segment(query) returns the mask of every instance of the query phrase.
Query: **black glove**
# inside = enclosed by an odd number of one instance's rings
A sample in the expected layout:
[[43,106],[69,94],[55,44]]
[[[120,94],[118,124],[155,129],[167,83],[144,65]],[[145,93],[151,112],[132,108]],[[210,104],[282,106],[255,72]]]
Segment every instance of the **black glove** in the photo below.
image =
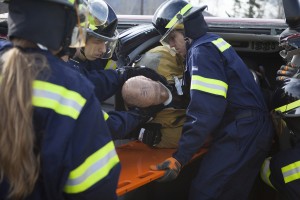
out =
[[159,74],[154,70],[150,68],[144,67],[134,66],[136,67],[125,66],[127,67],[119,68],[118,70],[120,73],[122,77],[124,82],[130,78],[141,75],[153,80],[154,81],[158,81],[165,85],[166,86],[168,86],[168,82],[167,82],[166,78]]
[[157,123],[147,123],[141,127],[138,138],[138,140],[146,144],[151,147],[155,147],[161,140],[162,135],[160,130],[162,126],[161,124]]
[[276,80],[281,81],[283,81],[288,78],[292,78],[292,77],[296,78],[300,75],[298,74],[300,67],[293,64],[289,62],[287,65],[282,65],[280,69],[280,70],[277,71],[277,75]]

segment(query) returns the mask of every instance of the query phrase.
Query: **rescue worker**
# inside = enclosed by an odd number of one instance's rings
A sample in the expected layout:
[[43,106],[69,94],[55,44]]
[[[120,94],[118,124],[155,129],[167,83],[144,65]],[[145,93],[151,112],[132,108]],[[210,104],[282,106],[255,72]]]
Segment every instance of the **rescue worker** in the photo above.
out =
[[[89,7],[88,5],[89,15],[89,23],[87,29],[87,38],[85,47],[78,48],[73,58],[69,59],[70,66],[72,66],[82,74],[88,78],[95,86],[95,92],[97,97],[101,102],[107,99],[116,93],[120,89],[120,85],[122,85],[122,81],[119,75],[115,69],[116,65],[112,58],[116,45],[118,41],[118,33],[117,29],[118,21],[117,17],[114,11],[109,4],[104,1],[94,0],[96,1],[89,1]],[[103,25],[99,20],[99,18],[102,18],[102,11],[105,7],[108,9],[107,20]],[[106,65],[106,70],[104,70]]]
[[300,78],[299,70],[300,63],[299,40],[300,42],[299,25],[300,24],[299,15],[300,9],[298,0],[283,0],[283,5],[285,13],[286,21],[288,28],[280,34],[279,45],[284,48],[279,54],[289,63],[281,67],[276,78],[280,84],[273,94],[273,99],[272,104],[273,110],[272,115],[276,133],[275,141],[276,141],[278,151],[266,159],[261,169],[261,177],[263,181],[274,189],[279,193],[280,199],[286,199],[293,200],[300,199],[300,194],[299,190],[300,186],[300,175],[299,171],[300,161],[300,131],[299,126],[300,118],[299,118]]
[[8,35],[10,41],[0,41],[1,60],[0,111],[2,116],[0,120],[0,199],[38,199],[42,200],[67,199],[117,199],[116,191],[120,170],[120,165],[111,136],[101,112],[101,106],[93,91],[92,85],[88,80],[72,70],[60,59],[54,55],[67,46],[81,46],[84,39],[84,30],[80,25],[85,24],[86,12],[85,6],[78,1],[60,0],[9,0]]
[[161,4],[154,14],[152,22],[162,36],[161,43],[169,47],[186,58],[186,68],[184,83],[190,85],[190,102],[187,109],[186,120],[177,150],[172,156],[161,163],[149,167],[153,170],[165,170],[165,174],[159,181],[170,181],[177,177],[181,169],[203,145],[206,138],[211,134],[212,140],[209,150],[202,160],[197,174],[190,187],[189,199],[220,199],[224,200],[247,199],[256,177],[271,145],[273,132],[271,120],[261,92],[250,71],[229,43],[215,34],[207,33],[208,27],[201,12],[207,7],[195,8],[185,0],[168,0]]
[[[88,16],[87,38],[85,47],[79,48],[75,55],[74,59],[70,59],[69,64],[77,71],[78,71],[90,80],[94,84],[94,88],[97,98],[101,102],[107,99],[117,92],[122,86],[125,80],[133,76],[141,74],[153,79],[160,78],[158,74],[150,73],[150,69],[146,69],[127,68],[121,75],[119,70],[109,69],[104,70],[101,68],[101,64],[106,63],[107,59],[111,59],[118,40],[117,24],[118,20],[116,15],[112,8],[105,1],[99,0],[88,1],[89,18]],[[151,108],[143,109],[131,109],[130,112],[122,111],[111,111],[107,112],[103,111],[107,123],[114,140],[115,139],[123,139],[138,126],[146,122],[157,112],[162,109],[161,105],[157,106],[152,106]],[[107,20],[102,24],[100,20],[102,17],[102,10],[106,8],[108,9]]]
[[295,200],[300,199],[300,175],[299,171],[300,155],[300,135],[299,120],[300,122],[299,113],[300,83],[299,79],[293,78],[287,78],[280,87],[277,88],[273,97],[274,114],[274,119],[276,126],[277,139],[279,144],[279,152],[266,159],[261,168],[261,177],[263,181],[277,191],[282,199]]

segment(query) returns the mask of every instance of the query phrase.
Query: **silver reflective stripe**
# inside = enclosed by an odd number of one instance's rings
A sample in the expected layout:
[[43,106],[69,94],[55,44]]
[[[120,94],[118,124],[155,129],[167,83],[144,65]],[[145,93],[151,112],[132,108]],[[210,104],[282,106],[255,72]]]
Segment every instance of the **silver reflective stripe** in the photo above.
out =
[[283,167],[282,169],[282,173],[284,178],[285,183],[288,183],[292,181],[300,179],[300,166],[297,166],[296,164],[293,164],[289,165],[287,167]]
[[296,168],[295,168],[286,172],[283,173],[283,176],[286,177],[296,174],[300,172],[300,167]]
[[78,185],[82,183],[87,179],[93,175],[95,173],[105,167],[109,163],[110,159],[111,159],[118,155],[117,154],[115,150],[116,149],[112,149],[111,151],[107,153],[104,157],[99,160],[92,165],[87,168],[83,174],[76,178],[72,179],[68,179],[68,182],[67,180],[66,185],[70,186],[74,186]]
[[207,88],[218,90],[220,90],[224,92],[225,93],[227,92],[227,88],[225,87],[220,86],[215,84],[206,83],[199,80],[192,80],[192,82],[190,83],[206,87]]
[[38,89],[34,88],[33,95],[36,97],[38,97],[50,99],[58,102],[62,105],[66,106],[71,107],[76,110],[80,113],[82,106],[76,102],[77,101],[71,99],[65,98],[59,94],[48,91]]
[[223,52],[231,46],[231,45],[221,38],[218,39],[211,42],[221,51],[222,52]]

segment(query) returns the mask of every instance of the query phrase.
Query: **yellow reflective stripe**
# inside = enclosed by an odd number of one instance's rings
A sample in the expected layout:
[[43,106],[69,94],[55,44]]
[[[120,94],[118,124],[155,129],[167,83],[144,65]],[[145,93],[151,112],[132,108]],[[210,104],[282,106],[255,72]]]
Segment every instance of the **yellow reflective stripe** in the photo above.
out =
[[72,171],[70,173],[66,184],[63,190],[67,193],[77,193],[82,192],[88,189],[101,180],[106,177],[114,166],[119,163],[119,159],[117,154],[115,148],[113,141],[111,141],[87,158],[82,164]]
[[270,167],[269,168],[271,157],[270,157],[266,159],[265,160],[262,166],[260,173],[261,178],[265,183],[271,187],[276,190],[276,189],[272,184],[269,178],[271,174]]
[[191,85],[191,89],[198,90],[212,94],[217,95],[224,96],[226,99],[228,86],[225,82],[215,79],[206,78],[198,75],[193,75],[192,78]]
[[300,161],[296,161],[298,162],[293,163],[281,168],[282,173],[284,178],[285,183],[288,183],[292,181],[300,179]]
[[77,119],[82,109],[86,102],[86,99],[84,98],[78,93],[74,91],[66,89],[66,88],[59,85],[56,85],[52,83],[36,80],[33,83],[33,91],[32,104],[37,107],[42,107],[51,109],[57,113],[63,115],[68,116],[74,119]]
[[105,122],[109,117],[108,113],[106,113],[106,112],[102,110],[103,115]]
[[97,29],[97,25],[95,21],[95,19],[90,13],[88,16],[88,20],[89,26],[88,26],[92,31],[93,29],[93,31]]
[[110,58],[105,67],[105,71],[107,69],[116,69],[117,65],[116,62],[111,59]]
[[172,27],[176,23],[178,19],[177,20],[177,15],[179,14],[183,15],[194,6],[190,5],[192,4],[188,4],[185,6],[177,13],[176,14],[165,27],[166,28],[168,29]]
[[221,51],[222,52],[223,52],[227,49],[231,47],[231,45],[221,38],[218,39],[211,42]]
[[72,4],[74,4],[75,0],[67,0]]
[[275,109],[275,111],[286,112],[291,110],[299,106],[300,104],[300,100],[296,100],[298,101],[295,101],[286,105],[280,107]]

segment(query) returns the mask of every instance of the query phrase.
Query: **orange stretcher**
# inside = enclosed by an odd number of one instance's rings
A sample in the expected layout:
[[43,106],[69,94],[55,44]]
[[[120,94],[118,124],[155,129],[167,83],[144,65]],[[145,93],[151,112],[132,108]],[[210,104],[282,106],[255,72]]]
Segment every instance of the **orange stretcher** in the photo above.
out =
[[[150,165],[159,163],[163,161],[167,158],[170,157],[175,150],[173,149],[159,149],[151,148],[144,144],[138,141],[132,141],[127,144],[117,147],[117,151],[122,167],[117,190],[117,196],[121,196],[128,192],[159,178],[163,176],[164,171],[153,171],[149,169]],[[199,157],[207,152],[207,148],[202,148],[192,159]]]

